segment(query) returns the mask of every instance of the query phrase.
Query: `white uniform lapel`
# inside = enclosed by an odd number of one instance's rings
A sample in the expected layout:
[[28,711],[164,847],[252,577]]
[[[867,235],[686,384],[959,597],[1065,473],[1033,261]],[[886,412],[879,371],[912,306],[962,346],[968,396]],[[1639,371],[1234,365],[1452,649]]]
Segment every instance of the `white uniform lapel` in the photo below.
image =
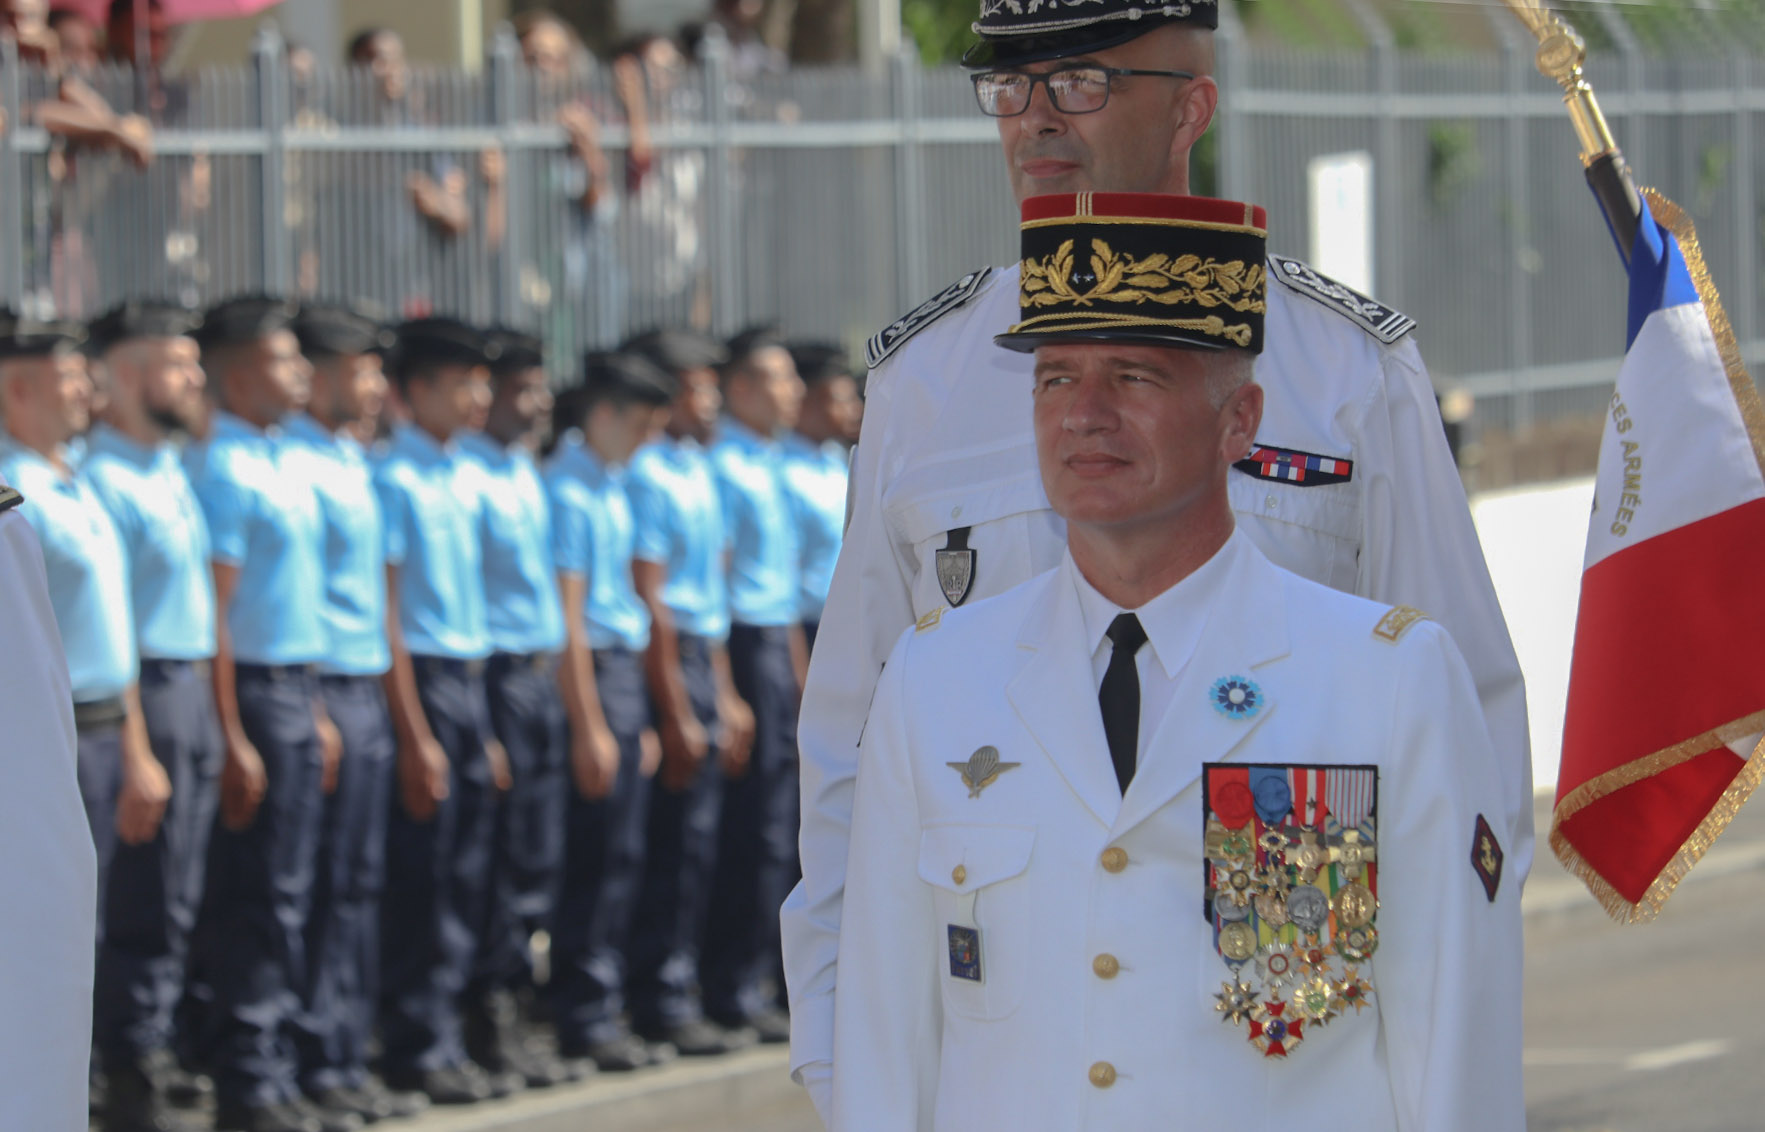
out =
[[[1110,835],[1117,839],[1175,798],[1199,778],[1204,763],[1228,760],[1279,706],[1278,661],[1290,651],[1285,577],[1249,542],[1241,542],[1233,574],[1209,614],[1208,621],[1122,802]],[[1262,703],[1258,710],[1238,718],[1214,709],[1211,690],[1222,677],[1246,676],[1260,686]]]
[[1017,647],[1032,653],[1007,686],[1007,696],[1022,721],[1071,788],[1106,828],[1116,822],[1122,803],[1096,701],[1091,656],[1076,592],[1067,571],[1073,568],[1068,558],[1060,568],[1045,577],[1046,598],[1028,603],[1029,611],[1019,632]]

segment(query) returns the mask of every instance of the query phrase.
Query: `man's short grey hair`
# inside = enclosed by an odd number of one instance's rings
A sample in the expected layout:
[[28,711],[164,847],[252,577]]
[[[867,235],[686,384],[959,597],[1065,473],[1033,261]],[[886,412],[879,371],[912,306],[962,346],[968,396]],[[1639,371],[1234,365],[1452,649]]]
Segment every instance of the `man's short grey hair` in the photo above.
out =
[[1210,403],[1215,410],[1221,410],[1235,391],[1253,380],[1255,356],[1239,350],[1222,350],[1211,359],[1206,380],[1206,388]]

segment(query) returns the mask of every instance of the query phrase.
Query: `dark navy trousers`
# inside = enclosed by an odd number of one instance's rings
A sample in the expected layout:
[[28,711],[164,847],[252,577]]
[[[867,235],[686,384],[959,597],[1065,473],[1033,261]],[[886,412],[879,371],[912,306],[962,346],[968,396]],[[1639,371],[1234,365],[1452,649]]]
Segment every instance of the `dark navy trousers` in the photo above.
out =
[[484,688],[482,662],[430,657],[413,657],[420,702],[430,727],[449,760],[449,794],[429,821],[417,822],[406,812],[396,788],[390,792],[385,891],[381,904],[381,1019],[384,1066],[390,1072],[430,1071],[460,1065],[466,1058],[459,1008],[488,913],[492,851],[498,800],[484,746],[491,734]]
[[513,989],[530,984],[532,977],[529,942],[535,929],[550,929],[563,858],[566,796],[569,789],[567,724],[558,687],[555,655],[517,655],[500,653],[492,656],[486,668],[486,691],[492,729],[507,754],[512,784],[497,811],[488,913],[473,970],[471,990]]
[[172,792],[155,839],[140,846],[117,845],[107,888],[100,892],[103,932],[95,979],[95,1044],[112,1065],[135,1061],[154,1050],[173,1046],[173,1013],[183,993],[191,937],[204,887],[208,847],[218,807],[218,779],[224,752],[206,662],[142,659],[139,683],[140,702],[151,751],[168,776]]
[[77,782],[95,848],[97,868],[97,948],[102,951],[105,927],[105,906],[109,872],[119,843],[116,826],[116,809],[121,783],[120,726],[106,726],[78,731],[76,750]]
[[705,1013],[723,1024],[739,1024],[782,999],[779,909],[800,874],[797,849],[799,797],[798,792],[796,725],[800,697],[791,657],[788,629],[733,625],[728,645],[734,687],[755,713],[756,733],[748,773],[724,784],[718,852],[701,960],[701,981]]
[[702,1016],[697,999],[699,952],[715,862],[723,775],[717,763],[715,741],[721,726],[717,707],[711,643],[697,636],[679,636],[680,667],[693,713],[714,741],[701,773],[682,791],[673,791],[659,783],[651,784],[643,884],[627,959],[631,1013],[641,1029],[658,1030],[686,1024]]
[[304,931],[311,905],[313,869],[321,815],[321,754],[313,708],[319,692],[317,677],[307,668],[236,666],[237,699],[243,728],[262,759],[268,786],[251,826],[236,833],[217,822],[209,846],[207,886],[198,933],[201,969],[213,999],[207,1012],[205,1049],[214,1068],[217,1093],[224,1102],[257,1107],[289,1100],[297,1093],[295,1055],[291,1025],[299,1011],[298,991],[306,965]]
[[342,740],[343,751],[333,793],[324,799],[316,860],[312,906],[305,932],[306,966],[300,987],[301,1009],[294,1026],[301,1084],[308,1091],[357,1086],[365,1080],[369,1043],[376,1016],[379,968],[379,905],[384,888],[386,831],[392,794],[395,746],[380,676],[325,675],[319,680],[323,703]]
[[596,650],[593,655],[598,692],[606,720],[619,745],[619,769],[612,792],[603,799],[588,802],[572,786],[567,809],[563,874],[552,940],[552,987],[560,1047],[572,1053],[622,1035],[620,1016],[625,1008],[625,958],[642,881],[649,780],[640,773],[642,732],[652,724],[639,654],[623,648]]

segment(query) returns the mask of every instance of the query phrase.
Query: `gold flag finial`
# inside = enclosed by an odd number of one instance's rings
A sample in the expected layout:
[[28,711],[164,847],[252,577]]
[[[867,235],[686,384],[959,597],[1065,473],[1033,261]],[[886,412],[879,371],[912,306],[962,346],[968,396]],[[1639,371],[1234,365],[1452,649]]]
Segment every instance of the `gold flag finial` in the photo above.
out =
[[1562,86],[1565,102],[1581,146],[1581,157],[1584,165],[1591,165],[1602,156],[1615,152],[1618,147],[1583,71],[1586,55],[1585,42],[1572,26],[1538,0],[1504,0],[1507,6],[1527,26],[1539,43],[1535,58],[1539,72]]

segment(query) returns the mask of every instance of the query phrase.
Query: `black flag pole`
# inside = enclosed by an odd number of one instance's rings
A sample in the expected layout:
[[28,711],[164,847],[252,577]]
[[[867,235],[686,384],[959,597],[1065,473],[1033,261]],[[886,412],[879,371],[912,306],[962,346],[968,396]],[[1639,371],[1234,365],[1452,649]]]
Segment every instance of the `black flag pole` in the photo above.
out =
[[1587,46],[1574,28],[1539,0],[1504,0],[1508,8],[1525,24],[1539,42],[1535,61],[1540,72],[1560,85],[1564,92],[1564,100],[1579,141],[1585,176],[1606,217],[1622,257],[1628,261],[1641,217],[1642,202],[1629,168],[1606,121],[1583,70]]

